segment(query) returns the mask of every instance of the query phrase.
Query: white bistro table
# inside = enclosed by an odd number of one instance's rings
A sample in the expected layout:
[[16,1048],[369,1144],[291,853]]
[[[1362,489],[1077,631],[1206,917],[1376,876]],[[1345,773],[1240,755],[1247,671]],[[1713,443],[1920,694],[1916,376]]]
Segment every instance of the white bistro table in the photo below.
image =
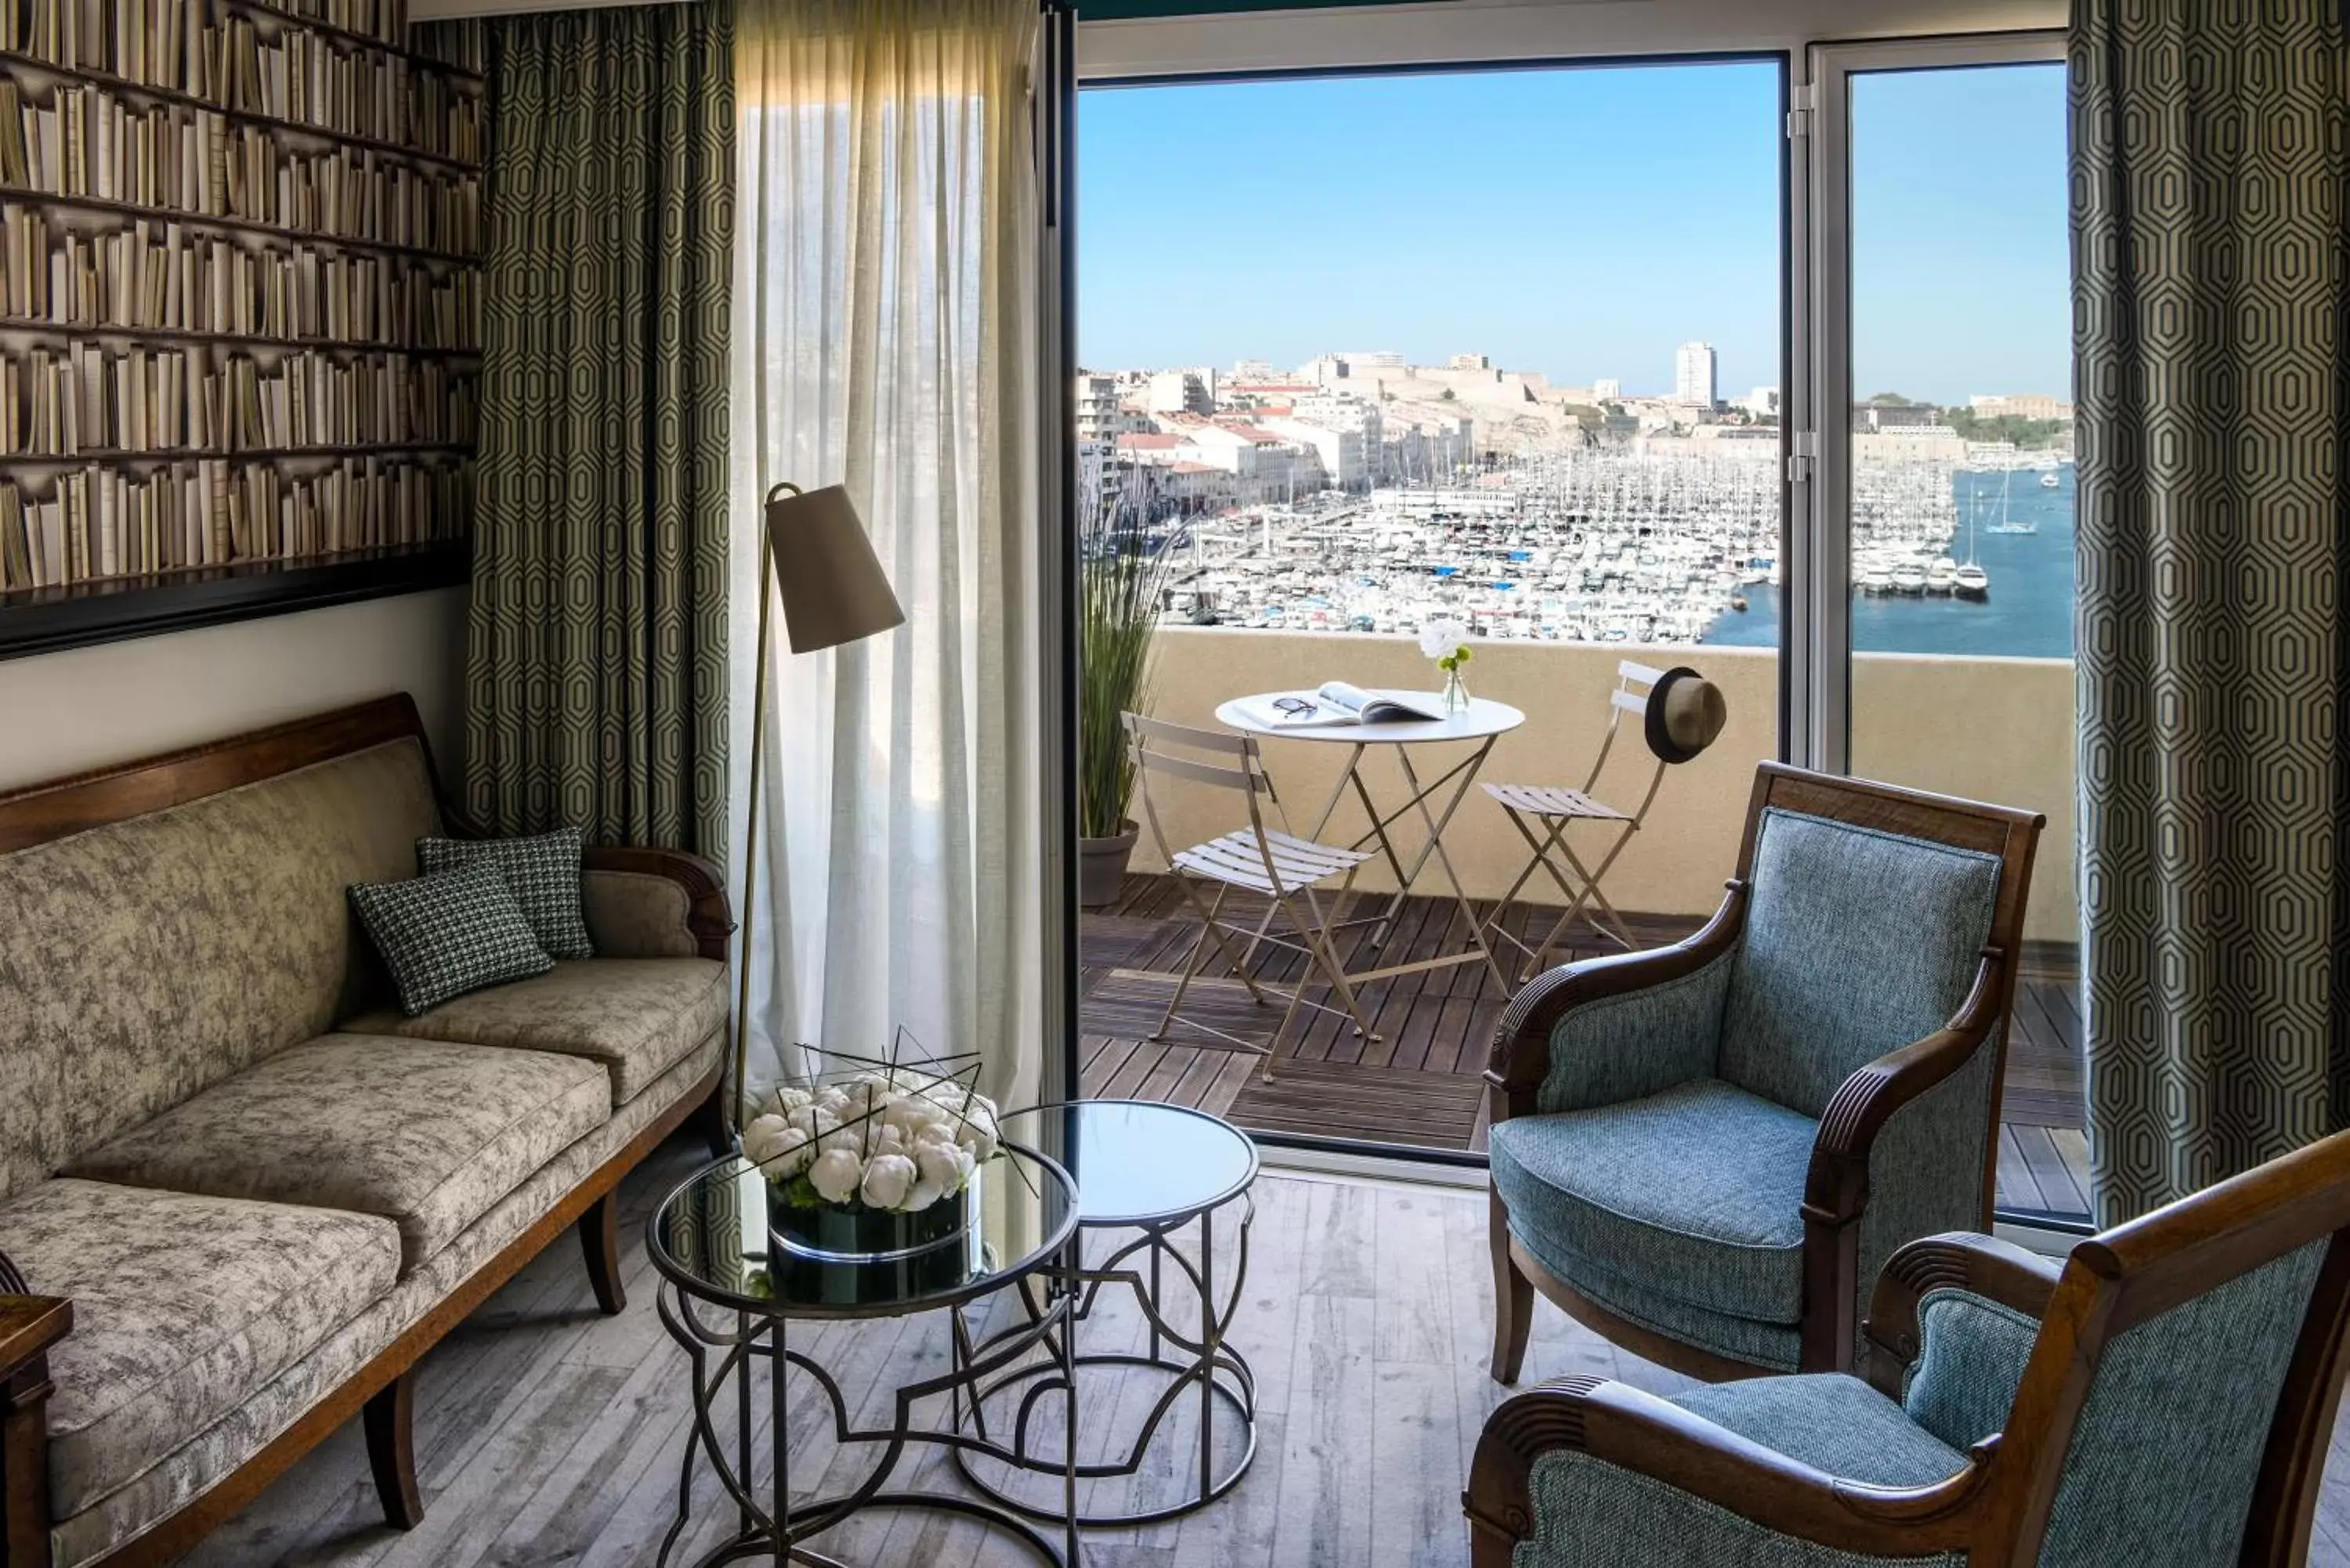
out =
[[[1216,721],[1229,728],[1264,738],[1348,748],[1339,776],[1305,836],[1319,841],[1348,793],[1359,803],[1368,826],[1349,846],[1357,850],[1374,844],[1397,880],[1397,890],[1378,915],[1341,921],[1341,925],[1376,924],[1369,946],[1383,949],[1405,898],[1432,859],[1440,868],[1469,930],[1470,950],[1348,973],[1349,982],[1375,981],[1419,971],[1482,961],[1503,996],[1510,989],[1442,842],[1445,832],[1499,738],[1523,724],[1526,715],[1511,704],[1473,697],[1467,711],[1436,720],[1289,727],[1256,718],[1284,693],[1276,692],[1231,699],[1216,710]],[[1409,794],[1391,810],[1380,807],[1366,777],[1365,761],[1372,747],[1391,749]],[[1471,748],[1448,769],[1423,781],[1412,755],[1419,746],[1465,744]],[[1422,836],[1408,857],[1388,829],[1416,814]],[[1440,693],[1396,691],[1393,695],[1430,711],[1441,711]]]

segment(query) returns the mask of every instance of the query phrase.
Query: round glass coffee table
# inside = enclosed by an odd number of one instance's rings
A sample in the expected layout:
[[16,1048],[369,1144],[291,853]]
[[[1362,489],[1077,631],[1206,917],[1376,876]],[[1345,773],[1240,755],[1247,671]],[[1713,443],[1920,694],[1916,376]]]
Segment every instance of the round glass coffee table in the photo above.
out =
[[[1132,1435],[1108,1434],[1113,1458],[1074,1466],[1079,1480],[1133,1477],[1141,1471],[1171,1411],[1188,1393],[1197,1397],[1197,1443],[1180,1498],[1164,1505],[1076,1515],[1066,1488],[1056,1503],[1013,1490],[1015,1476],[982,1474],[970,1461],[983,1456],[1033,1475],[1060,1474],[1066,1454],[1035,1454],[1025,1440],[1028,1411],[1042,1388],[1058,1386],[1068,1373],[1046,1364],[1014,1366],[977,1382],[967,1430],[988,1439],[990,1402],[1019,1391],[1015,1420],[996,1422],[1012,1429],[1012,1449],[952,1449],[951,1456],[966,1480],[986,1497],[1027,1517],[1100,1529],[1140,1525],[1184,1516],[1222,1497],[1242,1480],[1254,1458],[1256,1438],[1254,1373],[1227,1335],[1244,1288],[1258,1155],[1250,1137],[1203,1111],[1145,1101],[1091,1100],[1035,1107],[1001,1117],[1002,1135],[1077,1173],[1079,1252],[1087,1232],[1136,1232],[1107,1240],[1106,1256],[1078,1267],[1077,1323],[1091,1318],[1105,1288],[1131,1292],[1147,1326],[1147,1351],[1076,1350],[1072,1367],[1115,1368],[1167,1380]],[[1045,1316],[1039,1303],[1024,1291],[1028,1321],[974,1343],[957,1329],[957,1367],[999,1363],[1005,1345]],[[1230,1283],[1221,1286],[1216,1239],[1218,1216],[1235,1205],[1239,1214],[1230,1251]],[[1237,1424],[1237,1451],[1218,1469],[1218,1407]],[[1190,1253],[1175,1244],[1177,1232],[1197,1226]],[[1170,1283],[1192,1302],[1170,1303]]]
[[[1055,1373],[1059,1388],[1075,1386],[1073,1326],[1078,1309],[1076,1188],[1061,1163],[1006,1140],[1003,1157],[982,1166],[972,1180],[972,1226],[947,1246],[889,1259],[823,1262],[771,1243],[764,1178],[739,1157],[712,1163],[681,1183],[660,1202],[648,1225],[649,1252],[661,1276],[659,1316],[691,1360],[694,1415],[683,1458],[678,1514],[657,1559],[663,1568],[688,1531],[696,1464],[705,1459],[738,1511],[733,1532],[692,1560],[696,1568],[749,1559],[847,1568],[805,1543],[866,1508],[947,1511],[984,1521],[1056,1568],[1078,1562],[1075,1522],[1056,1543],[1018,1513],[992,1501],[953,1494],[884,1490],[910,1447],[927,1444],[1016,1458],[983,1436],[914,1424],[917,1400],[951,1394],[959,1412],[982,1380],[1015,1360]],[[962,1310],[1011,1285],[1021,1285],[1028,1320],[997,1337],[997,1354],[898,1387],[892,1426],[860,1428],[835,1376],[788,1339],[790,1324],[806,1320],[879,1319],[942,1310],[951,1314],[956,1345],[968,1343]],[[875,1461],[863,1481],[838,1494],[795,1501],[791,1491],[786,1383],[804,1399],[811,1384],[828,1407],[837,1442],[873,1446]],[[1064,1493],[1070,1514],[1076,1506],[1076,1399],[1065,1398]],[[772,1481],[764,1499],[754,1485],[754,1436],[774,1453]],[[722,1435],[719,1404],[731,1387],[733,1432]],[[767,1367],[764,1434],[754,1372]]]

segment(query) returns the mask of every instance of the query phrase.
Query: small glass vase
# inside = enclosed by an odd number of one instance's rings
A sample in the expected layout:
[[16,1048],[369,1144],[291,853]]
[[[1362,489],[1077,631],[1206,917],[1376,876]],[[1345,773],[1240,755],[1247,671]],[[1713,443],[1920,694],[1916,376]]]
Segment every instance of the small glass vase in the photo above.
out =
[[1471,706],[1471,696],[1457,667],[1446,671],[1446,680],[1441,695],[1442,711],[1449,716],[1467,713]]

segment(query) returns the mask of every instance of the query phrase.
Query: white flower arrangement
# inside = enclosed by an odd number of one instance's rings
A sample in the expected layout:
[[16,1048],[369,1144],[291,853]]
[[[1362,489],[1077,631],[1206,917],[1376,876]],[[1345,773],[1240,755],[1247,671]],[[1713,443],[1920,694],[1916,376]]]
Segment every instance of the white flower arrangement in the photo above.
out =
[[998,1152],[995,1105],[956,1080],[894,1067],[813,1088],[786,1087],[776,1090],[769,1109],[751,1121],[743,1132],[743,1150],[788,1203],[807,1208],[821,1204],[903,1213],[917,1213],[963,1190],[974,1170]]
[[1450,618],[1440,618],[1426,623],[1419,635],[1419,648],[1423,656],[1435,661],[1440,669],[1449,675],[1456,671],[1470,659],[1472,651],[1467,642],[1467,630],[1460,621]]

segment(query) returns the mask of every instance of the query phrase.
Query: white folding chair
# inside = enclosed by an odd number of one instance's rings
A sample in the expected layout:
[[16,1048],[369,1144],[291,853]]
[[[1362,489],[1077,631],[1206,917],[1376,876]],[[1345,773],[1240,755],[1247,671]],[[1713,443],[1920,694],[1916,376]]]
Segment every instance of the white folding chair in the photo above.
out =
[[[1358,999],[1332,945],[1317,888],[1372,858],[1372,854],[1294,836],[1253,736],[1193,729],[1128,712],[1123,715],[1136,767],[1137,792],[1149,829],[1182,896],[1201,921],[1201,930],[1152,1040],[1162,1040],[1178,1018],[1227,1048],[1262,1057],[1263,1081],[1273,1081],[1272,1046],[1244,1040],[1179,1010],[1211,945],[1260,1005],[1268,1005],[1271,982],[1261,982],[1248,966],[1256,944],[1303,954],[1309,966],[1288,993],[1286,1010],[1270,1039],[1276,1044],[1301,1004],[1350,1019],[1358,1033],[1374,1040]],[[1239,792],[1247,801],[1249,826],[1177,851],[1170,846],[1153,791],[1154,778]],[[1291,927],[1286,934],[1255,923],[1239,924],[1220,918],[1226,897],[1235,888],[1264,896]],[[1305,996],[1316,971],[1343,1002],[1343,1012]],[[1227,934],[1250,942],[1247,953],[1226,941]],[[1268,826],[1263,806],[1270,805],[1278,826]],[[1201,898],[1203,886],[1214,888],[1212,898]],[[1209,762],[1187,752],[1217,757]]]
[[[1484,782],[1482,787],[1500,804],[1531,852],[1531,857],[1498,904],[1488,924],[1489,946],[1506,941],[1532,961],[1521,981],[1548,967],[1546,959],[1578,917],[1584,917],[1595,931],[1631,950],[1641,946],[1599,886],[1601,880],[1640,826],[1660,787],[1668,761],[1659,755],[1637,808],[1627,814],[1593,794],[1628,714],[1636,726],[1635,745],[1642,744],[1649,691],[1666,672],[1628,660],[1619,662],[1617,685],[1611,691],[1607,726],[1589,773],[1580,788]],[[1529,944],[1508,929],[1507,919],[1518,896],[1537,872],[1546,872],[1567,899],[1567,906],[1538,944]],[[1596,865],[1587,867],[1566,836],[1576,823],[1609,824]]]

